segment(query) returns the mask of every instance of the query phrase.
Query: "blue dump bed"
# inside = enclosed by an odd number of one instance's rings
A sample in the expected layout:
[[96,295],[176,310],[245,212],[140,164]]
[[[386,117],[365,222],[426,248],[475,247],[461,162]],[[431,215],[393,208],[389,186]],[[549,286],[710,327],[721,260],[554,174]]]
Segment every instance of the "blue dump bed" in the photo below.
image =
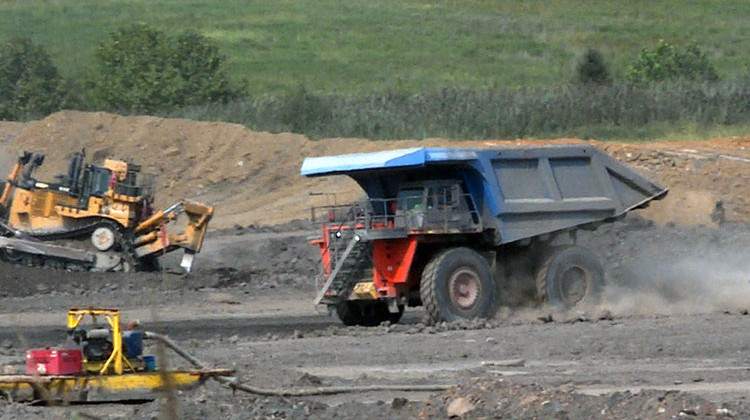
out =
[[412,148],[370,153],[308,158],[302,163],[301,174],[306,176],[347,175],[357,181],[372,200],[397,196],[401,185],[416,181],[440,179],[461,181],[462,186],[471,197],[485,229],[495,229],[497,242],[501,244],[614,218],[632,209],[645,206],[649,201],[662,198],[668,191],[615,160],[595,147],[583,144],[568,145],[482,148]]

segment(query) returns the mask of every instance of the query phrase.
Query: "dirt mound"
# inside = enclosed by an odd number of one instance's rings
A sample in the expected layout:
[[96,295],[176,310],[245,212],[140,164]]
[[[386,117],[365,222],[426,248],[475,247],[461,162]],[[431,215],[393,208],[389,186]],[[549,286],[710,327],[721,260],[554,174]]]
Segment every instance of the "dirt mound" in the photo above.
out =
[[651,177],[670,189],[668,197],[660,202],[656,202],[641,214],[661,224],[672,222],[684,225],[713,225],[727,221],[750,221],[750,138],[730,138],[707,141],[626,144],[606,143],[598,145],[619,160],[634,167],[645,175]]
[[[327,197],[309,196],[309,192],[334,192],[339,204],[354,200],[363,194],[354,182],[345,177],[307,179],[299,175],[300,164],[305,157],[423,146],[467,146],[484,147],[502,145],[580,142],[580,140],[452,141],[441,139],[385,141],[370,141],[362,139],[329,139],[314,141],[300,135],[284,133],[276,134],[255,132],[241,125],[139,116],[126,117],[104,113],[88,113],[67,111],[54,114],[41,121],[25,124],[0,122],[0,144],[13,153],[23,149],[46,153],[48,157],[42,172],[44,179],[65,171],[66,157],[70,152],[86,148],[88,155],[98,159],[108,156],[131,158],[159,176],[159,206],[166,206],[183,197],[194,198],[216,205],[218,211],[212,229],[254,224],[268,225],[308,217],[310,205],[326,205]],[[717,202],[722,202],[720,211],[727,220],[750,220],[750,189],[747,182],[750,177],[750,137],[699,142],[631,143],[591,142],[661,182],[671,190],[669,197],[645,214],[659,222],[675,222],[681,224],[710,224]]]
[[433,417],[502,418],[533,419],[543,418],[568,419],[631,419],[635,418],[668,419],[689,417],[700,418],[717,418],[733,416],[744,416],[748,414],[748,408],[739,406],[719,406],[701,397],[687,393],[656,390],[642,391],[637,393],[619,392],[606,395],[583,395],[572,390],[558,389],[545,389],[541,386],[516,384],[501,380],[476,380],[450,390],[432,399],[420,413],[420,418]]

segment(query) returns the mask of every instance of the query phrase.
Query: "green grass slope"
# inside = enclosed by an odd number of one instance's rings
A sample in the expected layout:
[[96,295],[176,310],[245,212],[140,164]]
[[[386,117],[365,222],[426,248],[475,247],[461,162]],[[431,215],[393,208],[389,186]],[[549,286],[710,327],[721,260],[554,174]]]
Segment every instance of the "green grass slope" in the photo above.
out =
[[360,94],[386,88],[417,92],[444,86],[474,88],[489,87],[554,86],[571,79],[576,56],[589,46],[601,49],[616,75],[621,75],[641,48],[653,45],[661,38],[677,44],[698,41],[723,77],[731,78],[749,72],[750,57],[750,2],[726,0],[647,1],[629,2],[617,0],[588,1],[578,0],[475,1],[377,0],[277,0],[273,1],[227,0],[5,0],[0,3],[0,39],[23,34],[45,47],[66,77],[83,80],[92,66],[96,45],[114,28],[130,23],[146,23],[169,33],[192,29],[215,40],[228,57],[231,77],[246,80],[252,93],[271,93],[301,84],[315,91]]

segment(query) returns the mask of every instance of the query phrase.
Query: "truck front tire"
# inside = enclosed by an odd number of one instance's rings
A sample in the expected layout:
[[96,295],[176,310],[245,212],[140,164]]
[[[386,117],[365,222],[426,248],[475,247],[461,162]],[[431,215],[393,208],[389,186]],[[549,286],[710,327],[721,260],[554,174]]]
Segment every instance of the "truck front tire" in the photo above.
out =
[[358,303],[354,301],[340,301],[336,306],[336,313],[338,317],[344,325],[349,326],[359,325],[362,321],[362,310]]
[[383,301],[353,300],[339,302],[336,306],[336,314],[345,326],[353,326],[357,325],[370,327],[379,325],[383,322],[389,321],[392,324],[398,323],[402,316],[404,311],[404,305],[398,305],[398,312],[394,313],[389,312],[387,303]]
[[599,304],[605,283],[604,268],[598,257],[591,251],[579,246],[551,247],[544,252],[535,269],[535,276],[538,298],[542,301],[546,301],[551,305],[564,310],[576,307]]
[[452,322],[461,319],[469,319],[487,317],[492,315],[495,309],[496,297],[496,287],[489,264],[482,256],[472,249],[464,247],[447,249],[433,257],[423,270],[420,287],[421,299],[427,314],[427,322],[433,324],[442,321]]

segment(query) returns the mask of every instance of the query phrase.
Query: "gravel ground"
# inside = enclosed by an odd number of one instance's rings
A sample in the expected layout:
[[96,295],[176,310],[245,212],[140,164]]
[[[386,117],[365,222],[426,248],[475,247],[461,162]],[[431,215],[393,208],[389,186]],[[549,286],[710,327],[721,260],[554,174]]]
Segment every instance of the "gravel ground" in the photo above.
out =
[[[5,365],[21,364],[24,348],[20,336],[35,344],[58,344],[64,339],[64,313],[70,306],[93,305],[122,307],[127,319],[138,317],[147,328],[166,332],[209,365],[236,369],[242,381],[265,387],[299,387],[409,383],[457,385],[444,392],[385,392],[297,398],[262,397],[232,392],[215,383],[177,394],[180,418],[444,418],[452,414],[465,418],[749,418],[750,413],[745,396],[750,388],[750,342],[745,333],[750,325],[746,247],[750,239],[750,226],[738,224],[704,227],[655,226],[636,216],[579,236],[581,243],[597,251],[607,263],[609,289],[605,305],[590,312],[556,313],[531,305],[501,309],[495,319],[429,326],[421,324],[422,310],[409,308],[401,324],[369,328],[344,326],[312,308],[312,280],[317,270],[317,252],[306,240],[316,232],[303,222],[281,227],[237,227],[210,234],[197,271],[189,276],[169,273],[114,275],[56,272],[2,264],[0,274],[0,360]],[[105,418],[160,418],[165,406],[159,398],[149,403],[35,407],[16,403],[0,405],[1,418],[66,418],[91,416]]]

